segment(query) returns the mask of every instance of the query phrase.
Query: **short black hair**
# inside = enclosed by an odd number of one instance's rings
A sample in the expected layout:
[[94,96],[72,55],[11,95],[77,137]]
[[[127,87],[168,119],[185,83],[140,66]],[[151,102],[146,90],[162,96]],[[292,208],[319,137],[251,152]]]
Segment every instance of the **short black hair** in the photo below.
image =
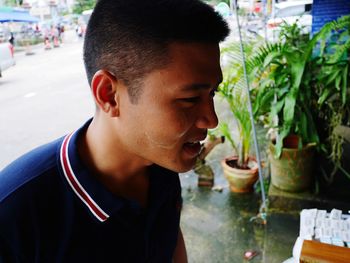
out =
[[167,51],[169,44],[175,42],[183,42],[218,43],[224,40],[229,33],[228,25],[219,14],[215,12],[213,8],[199,0],[99,0],[96,5],[88,23],[84,44],[84,62],[89,84],[97,70],[104,69],[110,71],[127,86],[131,101],[136,103],[140,92],[140,82],[146,74],[163,67],[169,62]]

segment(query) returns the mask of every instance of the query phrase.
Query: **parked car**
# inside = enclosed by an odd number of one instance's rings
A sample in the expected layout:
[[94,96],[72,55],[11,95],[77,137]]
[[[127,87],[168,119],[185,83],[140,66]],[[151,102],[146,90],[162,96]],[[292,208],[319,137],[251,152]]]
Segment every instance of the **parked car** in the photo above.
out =
[[280,30],[280,25],[284,22],[290,25],[296,23],[302,28],[302,33],[307,34],[311,32],[312,21],[312,17],[311,13],[313,0],[301,0],[299,1],[288,1],[284,2],[276,3],[274,13],[271,18],[267,20],[267,38],[270,40],[276,40],[279,34]]
[[8,68],[14,65],[15,65],[14,52],[13,46],[9,43],[0,43],[0,77],[2,76],[2,72]]

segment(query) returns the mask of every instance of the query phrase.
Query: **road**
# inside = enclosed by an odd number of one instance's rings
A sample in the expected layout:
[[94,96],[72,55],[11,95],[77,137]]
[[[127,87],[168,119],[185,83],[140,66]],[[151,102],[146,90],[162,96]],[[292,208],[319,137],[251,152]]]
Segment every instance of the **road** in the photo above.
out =
[[82,56],[82,41],[73,39],[60,47],[46,51],[42,45],[34,50],[35,54],[27,57],[24,52],[15,54],[17,65],[5,71],[0,79],[0,170],[17,157],[37,146],[55,139],[79,127],[94,113],[94,106],[88,83],[86,79]]

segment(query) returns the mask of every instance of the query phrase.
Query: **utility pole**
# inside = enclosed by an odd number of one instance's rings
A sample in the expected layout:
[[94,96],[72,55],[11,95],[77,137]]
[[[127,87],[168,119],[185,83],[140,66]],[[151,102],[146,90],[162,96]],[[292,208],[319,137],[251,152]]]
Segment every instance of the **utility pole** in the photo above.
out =
[[230,5],[230,9],[232,14],[233,14],[235,9],[235,4],[238,8],[237,4],[238,0],[231,0],[229,1]]
[[267,20],[267,2],[266,0],[262,0],[263,16],[263,21],[264,33],[265,41],[267,41],[267,30],[266,26]]
[[274,18],[275,16],[275,6],[276,0],[270,0],[272,1],[271,6],[272,4],[271,13],[271,17]]

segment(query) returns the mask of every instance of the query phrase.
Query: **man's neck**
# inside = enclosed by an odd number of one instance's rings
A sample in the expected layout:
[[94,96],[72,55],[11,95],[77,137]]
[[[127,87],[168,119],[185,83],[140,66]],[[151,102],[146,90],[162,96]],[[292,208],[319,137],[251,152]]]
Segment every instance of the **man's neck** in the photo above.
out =
[[109,138],[116,138],[107,134],[112,130],[98,124],[99,120],[94,119],[89,126],[86,132],[82,134],[78,141],[78,148],[80,157],[84,163],[91,172],[107,189],[115,194],[128,199],[132,199],[138,201],[144,208],[147,204],[147,199],[149,184],[149,170],[150,164],[132,155],[125,149],[123,149],[123,144],[115,140],[110,142]]

